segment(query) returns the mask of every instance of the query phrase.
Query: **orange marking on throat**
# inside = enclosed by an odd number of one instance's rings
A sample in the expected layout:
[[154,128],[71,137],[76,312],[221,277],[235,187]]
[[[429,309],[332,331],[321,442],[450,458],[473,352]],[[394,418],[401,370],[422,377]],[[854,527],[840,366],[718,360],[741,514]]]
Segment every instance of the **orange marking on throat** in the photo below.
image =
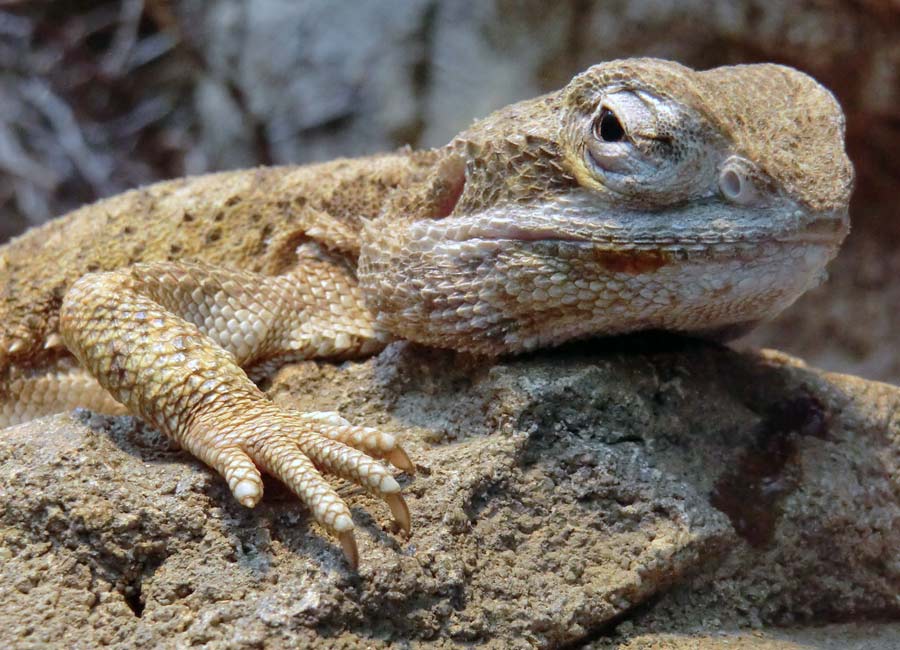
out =
[[593,257],[595,261],[606,270],[616,273],[622,273],[630,275],[638,275],[653,272],[668,264],[671,260],[670,254],[659,250],[638,250],[620,251],[604,250],[595,250]]

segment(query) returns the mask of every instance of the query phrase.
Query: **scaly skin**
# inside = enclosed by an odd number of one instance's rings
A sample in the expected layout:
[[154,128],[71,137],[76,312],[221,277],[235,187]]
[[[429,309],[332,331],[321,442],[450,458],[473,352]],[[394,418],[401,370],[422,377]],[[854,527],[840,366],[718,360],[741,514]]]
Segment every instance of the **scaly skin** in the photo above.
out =
[[358,561],[349,510],[319,472],[341,475],[383,498],[406,531],[411,522],[398,485],[382,461],[411,472],[412,464],[392,436],[350,424],[335,414],[302,414],[276,408],[251,380],[292,359],[361,357],[379,350],[392,336],[487,355],[519,352],[576,338],[644,329],[666,329],[722,338],[772,317],[817,283],[848,231],[847,210],[853,172],[844,150],[844,117],[830,93],[800,72],[775,65],[736,66],[698,73],[671,62],[637,58],[594,66],[558,92],[508,107],[473,125],[443,148],[307,166],[240,171],[166,182],[98,202],[32,231],[0,248],[0,423],[10,423],[81,404],[105,411],[126,410],[157,427],[224,476],[238,501],[252,507],[262,496],[260,469],[280,478],[307,504],[317,521],[339,538],[352,565]]

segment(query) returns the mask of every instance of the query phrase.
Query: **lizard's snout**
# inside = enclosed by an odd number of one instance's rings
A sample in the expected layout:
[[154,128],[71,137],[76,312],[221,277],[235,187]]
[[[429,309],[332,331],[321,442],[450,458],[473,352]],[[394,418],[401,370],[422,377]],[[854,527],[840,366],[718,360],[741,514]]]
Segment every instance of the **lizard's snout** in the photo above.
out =
[[849,232],[850,226],[848,211],[843,209],[828,211],[823,211],[806,215],[806,223],[793,239],[812,244],[829,245],[836,246],[840,244]]

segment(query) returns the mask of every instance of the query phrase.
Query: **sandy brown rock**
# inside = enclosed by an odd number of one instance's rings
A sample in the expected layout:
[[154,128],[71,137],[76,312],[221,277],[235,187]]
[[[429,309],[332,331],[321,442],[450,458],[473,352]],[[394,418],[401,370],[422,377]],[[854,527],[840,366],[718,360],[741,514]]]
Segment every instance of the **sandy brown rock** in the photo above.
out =
[[467,643],[495,647],[551,647],[588,642],[638,643],[641,634],[702,634],[760,626],[815,625],[835,621],[900,620],[900,485],[898,481],[900,388],[810,370],[780,355],[746,355],[686,342],[640,338],[580,346],[493,365],[397,343],[372,361],[335,365],[310,362],[286,368],[276,378],[270,392],[277,401],[306,410],[338,410],[353,420],[403,435],[420,471],[405,483],[415,528],[409,541],[397,536],[384,506],[364,494],[345,490],[357,523],[362,563],[358,576],[347,571],[337,545],[318,531],[294,499],[272,482],[262,504],[251,512],[233,502],[223,481],[128,418],[59,415],[4,431],[0,439],[0,645],[19,647],[139,647],[203,645],[209,647],[379,647],[404,639],[413,647],[453,647]]

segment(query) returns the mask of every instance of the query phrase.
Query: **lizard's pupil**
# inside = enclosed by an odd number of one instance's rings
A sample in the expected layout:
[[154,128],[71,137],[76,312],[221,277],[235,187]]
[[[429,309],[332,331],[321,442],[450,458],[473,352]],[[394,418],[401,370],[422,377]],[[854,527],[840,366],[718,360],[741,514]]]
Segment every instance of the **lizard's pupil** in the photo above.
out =
[[595,126],[595,132],[602,141],[609,142],[619,142],[625,135],[624,129],[615,114],[607,108],[603,108],[599,116],[598,121]]

